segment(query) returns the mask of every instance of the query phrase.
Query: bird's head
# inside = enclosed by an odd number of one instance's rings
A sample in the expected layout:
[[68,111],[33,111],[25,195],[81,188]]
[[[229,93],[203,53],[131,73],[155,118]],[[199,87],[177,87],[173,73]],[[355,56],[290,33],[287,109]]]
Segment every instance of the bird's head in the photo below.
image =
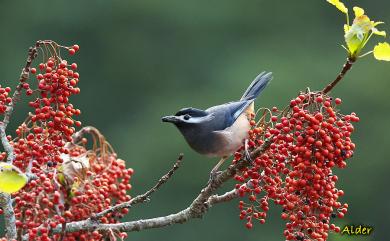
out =
[[184,108],[180,110],[174,115],[162,117],[162,121],[172,123],[180,129],[188,127],[192,127],[192,128],[203,123],[205,123],[211,120],[212,116],[205,111],[198,109],[190,107],[191,108]]

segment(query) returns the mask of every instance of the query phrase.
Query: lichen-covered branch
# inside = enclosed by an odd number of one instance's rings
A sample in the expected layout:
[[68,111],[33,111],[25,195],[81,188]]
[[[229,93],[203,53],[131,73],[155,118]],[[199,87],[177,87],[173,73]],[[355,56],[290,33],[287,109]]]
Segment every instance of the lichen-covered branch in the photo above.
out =
[[7,162],[11,164],[15,158],[15,156],[13,148],[10,143],[8,139],[7,140],[7,135],[5,129],[6,129],[6,125],[4,123],[0,123],[0,136],[2,145],[4,149],[7,154]]
[[[143,219],[135,221],[126,222],[115,224],[100,224],[95,221],[89,219],[84,221],[68,223],[66,227],[66,232],[74,232],[82,230],[116,230],[124,232],[140,231],[145,229],[160,228],[168,226],[174,224],[184,223],[194,218],[200,218],[212,205],[220,203],[227,202],[237,197],[236,190],[231,191],[219,196],[218,195],[210,196],[205,203],[201,204],[204,208],[200,209],[196,209],[194,203],[189,207],[177,213],[165,216],[147,219]],[[54,234],[59,231],[58,227],[54,230]]]
[[12,202],[11,195],[4,193],[0,193],[0,206],[3,210],[5,228],[6,234],[6,238],[9,240],[16,238],[17,233],[16,230],[15,221],[15,216],[14,211],[12,206]]
[[225,202],[227,202],[238,197],[238,193],[236,189],[234,189],[230,191],[225,193],[226,194],[218,195],[213,195],[209,197],[206,203],[210,208],[213,204],[215,204]]

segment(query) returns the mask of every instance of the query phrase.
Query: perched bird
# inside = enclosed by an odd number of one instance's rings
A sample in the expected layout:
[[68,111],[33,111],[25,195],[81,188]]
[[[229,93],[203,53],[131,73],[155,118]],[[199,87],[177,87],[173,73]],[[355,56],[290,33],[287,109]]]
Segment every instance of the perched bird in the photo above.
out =
[[262,72],[254,79],[239,101],[235,101],[211,107],[205,110],[198,109],[190,107],[181,109],[175,115],[162,117],[162,121],[173,123],[180,131],[191,148],[201,154],[212,157],[221,157],[221,159],[213,169],[211,175],[215,174],[219,167],[225,160],[242,146],[248,137],[248,132],[250,129],[250,116],[254,111],[254,101],[265,88],[272,78],[272,73]]

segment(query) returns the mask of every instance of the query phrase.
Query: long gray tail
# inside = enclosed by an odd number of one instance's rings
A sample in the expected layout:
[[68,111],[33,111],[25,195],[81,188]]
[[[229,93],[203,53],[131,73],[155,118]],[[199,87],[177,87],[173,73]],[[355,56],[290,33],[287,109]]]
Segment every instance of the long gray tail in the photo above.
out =
[[267,85],[272,79],[272,72],[268,72],[268,73],[264,71],[265,72],[260,73],[252,82],[243,95],[241,99],[242,100],[249,100],[256,99],[265,88]]

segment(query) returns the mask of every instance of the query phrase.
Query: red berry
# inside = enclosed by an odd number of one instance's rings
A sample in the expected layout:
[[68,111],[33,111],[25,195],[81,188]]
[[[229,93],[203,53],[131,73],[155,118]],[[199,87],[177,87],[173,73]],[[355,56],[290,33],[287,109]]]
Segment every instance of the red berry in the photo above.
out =
[[253,228],[253,226],[252,222],[247,222],[246,224],[246,228],[251,229]]
[[316,102],[318,103],[322,103],[323,101],[323,100],[322,96],[318,96],[317,98],[316,96]]
[[79,45],[76,44],[71,47],[77,52],[79,49]]

